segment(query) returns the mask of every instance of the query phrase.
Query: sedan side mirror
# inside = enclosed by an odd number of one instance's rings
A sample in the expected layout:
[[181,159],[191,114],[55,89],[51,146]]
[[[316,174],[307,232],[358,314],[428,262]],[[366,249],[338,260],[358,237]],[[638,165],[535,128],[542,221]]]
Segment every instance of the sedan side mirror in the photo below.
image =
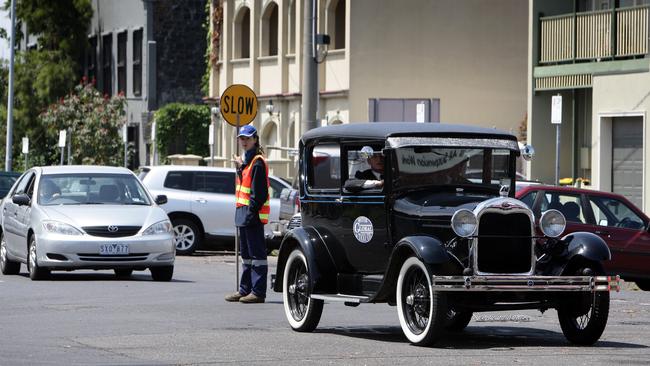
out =
[[12,202],[20,206],[26,206],[30,205],[31,201],[30,197],[26,194],[22,193],[18,194],[17,194],[12,197]]
[[157,197],[156,195],[155,202],[156,204],[161,205],[165,204],[169,201],[168,200],[166,195],[158,195]]

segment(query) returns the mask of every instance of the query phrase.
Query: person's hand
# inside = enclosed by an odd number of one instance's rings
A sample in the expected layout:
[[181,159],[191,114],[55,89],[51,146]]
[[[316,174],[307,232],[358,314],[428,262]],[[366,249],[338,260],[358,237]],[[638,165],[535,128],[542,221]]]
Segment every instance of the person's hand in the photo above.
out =
[[243,165],[243,161],[241,157],[242,156],[237,156],[233,154],[232,157],[232,158],[235,163],[237,168],[241,167]]

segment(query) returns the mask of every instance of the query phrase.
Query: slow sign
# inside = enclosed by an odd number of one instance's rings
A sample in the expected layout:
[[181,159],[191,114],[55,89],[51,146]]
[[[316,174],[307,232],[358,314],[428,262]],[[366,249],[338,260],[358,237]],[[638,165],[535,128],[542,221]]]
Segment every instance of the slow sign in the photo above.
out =
[[257,115],[258,107],[258,103],[256,95],[248,86],[240,84],[236,84],[228,87],[222,94],[220,100],[220,110],[223,117],[229,124],[236,127],[246,125],[252,122]]

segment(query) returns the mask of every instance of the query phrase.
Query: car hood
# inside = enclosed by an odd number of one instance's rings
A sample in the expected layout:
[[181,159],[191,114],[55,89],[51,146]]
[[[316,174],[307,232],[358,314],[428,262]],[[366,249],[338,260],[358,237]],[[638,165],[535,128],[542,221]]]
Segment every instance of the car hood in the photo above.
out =
[[396,212],[411,216],[420,217],[450,217],[459,209],[463,209],[473,210],[479,204],[484,201],[494,197],[493,195],[465,192],[451,192],[447,191],[439,192],[424,191],[424,190],[406,194],[395,201],[394,208]]
[[167,219],[166,214],[159,207],[155,206],[123,205],[62,205],[58,206],[41,206],[42,210],[49,219],[64,222],[77,227],[96,226],[107,226],[111,225],[122,226],[143,226]]

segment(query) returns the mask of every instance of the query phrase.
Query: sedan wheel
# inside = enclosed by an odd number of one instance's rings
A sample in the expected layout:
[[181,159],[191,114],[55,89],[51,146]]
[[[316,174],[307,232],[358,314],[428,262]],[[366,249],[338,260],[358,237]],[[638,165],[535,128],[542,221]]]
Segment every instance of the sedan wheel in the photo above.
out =
[[31,280],[43,280],[49,278],[50,271],[42,268],[38,266],[37,253],[37,247],[35,237],[32,235],[31,239],[30,239],[28,259],[27,263],[29,274]]
[[311,332],[316,328],[320,320],[323,308],[323,300],[311,299],[311,295],[309,270],[306,259],[302,251],[295,249],[288,257],[284,271],[283,282],[283,300],[286,317],[290,324],[293,330],[301,332]]
[[6,240],[5,239],[4,233],[0,233],[0,269],[3,275],[15,275],[19,274],[20,268],[20,263],[18,262],[11,261],[7,256]]
[[432,290],[431,275],[424,263],[414,256],[405,261],[399,273],[396,295],[399,321],[403,331],[407,338],[414,344],[420,346],[430,345],[440,338],[444,332],[447,321],[446,295]]
[[194,252],[198,247],[200,243],[200,231],[194,222],[186,219],[175,219],[173,222],[174,240],[177,254],[182,255],[188,255]]

